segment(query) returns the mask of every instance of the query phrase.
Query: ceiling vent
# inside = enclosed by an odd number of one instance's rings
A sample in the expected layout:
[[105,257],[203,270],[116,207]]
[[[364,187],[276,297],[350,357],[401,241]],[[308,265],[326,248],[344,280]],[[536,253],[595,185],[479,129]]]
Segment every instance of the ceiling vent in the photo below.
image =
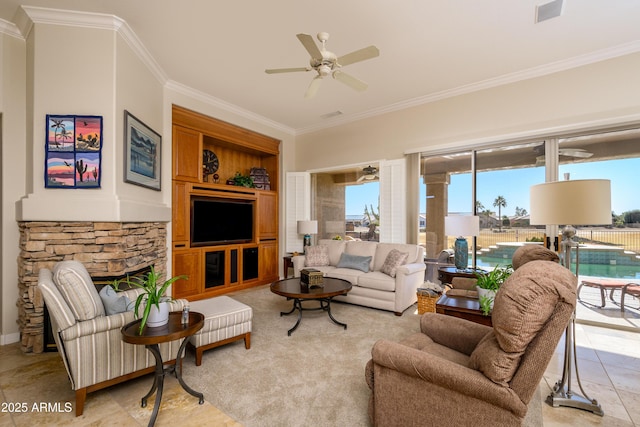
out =
[[562,13],[564,0],[555,0],[550,2],[536,7],[536,23],[540,23],[540,22],[560,16]]

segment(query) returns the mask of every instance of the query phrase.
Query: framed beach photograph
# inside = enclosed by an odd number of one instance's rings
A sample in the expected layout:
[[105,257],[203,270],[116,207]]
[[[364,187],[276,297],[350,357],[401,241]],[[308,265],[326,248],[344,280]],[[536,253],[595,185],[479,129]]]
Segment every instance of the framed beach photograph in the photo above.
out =
[[46,115],[45,166],[45,188],[99,188],[101,180],[102,120],[102,116],[54,115]]
[[130,183],[159,191],[161,190],[161,136],[131,114],[125,110],[124,115],[124,181]]

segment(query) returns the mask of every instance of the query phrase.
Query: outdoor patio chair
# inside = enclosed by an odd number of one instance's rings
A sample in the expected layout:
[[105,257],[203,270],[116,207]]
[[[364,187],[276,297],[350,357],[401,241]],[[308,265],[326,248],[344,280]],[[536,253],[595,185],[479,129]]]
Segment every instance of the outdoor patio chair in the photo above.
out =
[[625,295],[631,295],[636,297],[640,297],[640,284],[636,283],[628,283],[622,287],[621,301],[620,305],[621,311],[624,311],[625,301]]

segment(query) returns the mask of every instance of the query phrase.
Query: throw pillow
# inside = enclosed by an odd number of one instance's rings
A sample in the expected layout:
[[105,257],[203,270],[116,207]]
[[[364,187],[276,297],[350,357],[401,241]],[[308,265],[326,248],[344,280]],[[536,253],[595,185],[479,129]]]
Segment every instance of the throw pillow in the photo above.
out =
[[365,272],[365,273],[369,271],[370,265],[372,258],[371,256],[360,256],[343,253],[337,265],[338,268],[347,268],[356,269]]
[[98,316],[104,316],[105,312],[101,299],[89,274],[84,266],[79,261],[60,261],[54,266],[53,273],[53,279],[60,293],[68,304],[71,311],[76,319],[80,321],[91,320]]
[[401,252],[396,249],[392,249],[388,254],[381,268],[381,272],[386,274],[392,277],[396,277],[397,268],[402,265],[405,264],[409,254],[406,252]]
[[309,267],[324,266],[329,266],[329,256],[328,247],[325,245],[318,245],[316,246],[310,246],[306,248],[305,255],[305,266]]
[[112,287],[107,285],[103,287],[99,293],[101,298],[107,315],[110,315],[124,312],[129,310],[129,309],[133,310],[130,299],[125,295],[119,295]]

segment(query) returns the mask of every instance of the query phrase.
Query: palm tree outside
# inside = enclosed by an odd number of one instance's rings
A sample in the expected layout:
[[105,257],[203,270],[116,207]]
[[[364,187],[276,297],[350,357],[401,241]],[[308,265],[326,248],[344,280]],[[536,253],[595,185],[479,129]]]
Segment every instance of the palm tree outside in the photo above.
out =
[[499,229],[500,233],[502,230],[502,222],[500,219],[502,218],[501,213],[501,208],[506,207],[507,205],[506,199],[502,196],[498,196],[493,202],[493,206],[498,208],[498,214],[499,222],[498,220]]

